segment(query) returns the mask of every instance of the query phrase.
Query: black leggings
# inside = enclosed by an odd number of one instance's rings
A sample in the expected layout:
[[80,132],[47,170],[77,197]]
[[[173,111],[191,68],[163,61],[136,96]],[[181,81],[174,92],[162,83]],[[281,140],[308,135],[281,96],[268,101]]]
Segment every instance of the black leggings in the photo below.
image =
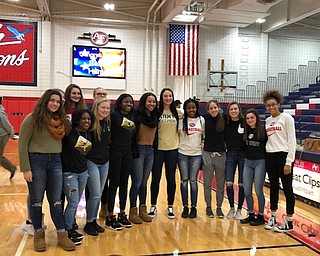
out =
[[271,208],[270,206],[271,211],[275,211],[278,209],[279,191],[280,187],[279,182],[280,177],[281,181],[286,200],[286,213],[290,215],[294,214],[295,199],[293,191],[292,183],[293,177],[293,163],[291,169],[291,174],[285,175],[283,170],[286,162],[287,152],[276,152],[274,153],[267,153],[266,160],[266,170],[268,174],[270,182],[270,200]]

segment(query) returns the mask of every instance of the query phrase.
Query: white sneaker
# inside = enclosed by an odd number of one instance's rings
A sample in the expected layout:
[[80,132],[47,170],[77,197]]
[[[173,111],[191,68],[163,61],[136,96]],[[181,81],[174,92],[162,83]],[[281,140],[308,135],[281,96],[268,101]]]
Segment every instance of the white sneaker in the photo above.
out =
[[276,218],[275,216],[271,216],[268,221],[266,225],[263,227],[266,229],[271,230],[275,228],[276,226]]
[[148,216],[153,217],[155,217],[157,212],[157,210],[156,206],[151,206],[150,211],[148,214]]
[[174,213],[172,205],[171,207],[168,207],[168,210],[167,215],[169,219],[171,219],[175,218],[175,214]]
[[234,218],[235,214],[234,208],[231,208],[228,213],[227,216],[228,219]]
[[31,222],[27,220],[24,222],[23,223],[21,227],[24,231],[28,233],[29,235],[34,236],[34,228]]
[[243,219],[243,216],[240,209],[239,208],[236,212],[235,217],[236,220],[240,220]]
[[293,226],[293,222],[291,221],[284,220],[283,224],[280,226],[276,226],[274,229],[274,231],[279,232],[289,232],[294,230]]

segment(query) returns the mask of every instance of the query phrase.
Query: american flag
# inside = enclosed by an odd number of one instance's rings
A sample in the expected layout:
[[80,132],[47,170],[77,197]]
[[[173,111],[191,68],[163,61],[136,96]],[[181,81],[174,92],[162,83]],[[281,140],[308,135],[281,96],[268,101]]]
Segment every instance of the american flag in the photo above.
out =
[[176,25],[170,24],[169,29],[169,38],[170,36],[169,45],[169,76],[192,76],[199,75],[198,60],[198,45],[199,25]]

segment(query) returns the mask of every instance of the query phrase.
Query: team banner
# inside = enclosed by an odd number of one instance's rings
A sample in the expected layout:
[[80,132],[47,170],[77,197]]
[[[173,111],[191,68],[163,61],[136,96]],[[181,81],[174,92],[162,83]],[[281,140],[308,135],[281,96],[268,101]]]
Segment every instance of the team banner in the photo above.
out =
[[36,86],[37,78],[37,23],[31,22],[10,21],[6,20],[0,20],[0,85],[7,85],[30,86]]

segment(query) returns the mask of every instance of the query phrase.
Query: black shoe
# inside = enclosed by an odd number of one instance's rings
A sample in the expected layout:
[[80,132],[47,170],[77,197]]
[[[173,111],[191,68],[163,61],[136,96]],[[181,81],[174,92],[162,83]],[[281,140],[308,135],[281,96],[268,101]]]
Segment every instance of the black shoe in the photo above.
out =
[[189,218],[196,218],[197,216],[197,210],[195,206],[192,206],[191,209],[189,216]]
[[81,234],[78,233],[73,229],[66,231],[68,232],[68,236],[71,241],[76,245],[80,245],[82,241],[82,237],[84,236],[81,237],[77,236]]
[[115,216],[114,215],[110,217],[106,217],[106,221],[105,226],[110,229],[115,230],[117,230],[118,231],[123,229],[123,227],[118,221]]
[[257,217],[254,221],[250,222],[251,227],[252,226],[256,226],[263,225],[265,224],[264,216],[259,214],[258,215]]
[[85,226],[84,227],[84,232],[88,234],[89,235],[93,236],[97,236],[99,235],[98,231],[94,228],[94,226],[93,222],[87,222]]
[[240,223],[243,224],[247,224],[253,222],[256,218],[254,213],[249,213],[249,216],[247,218],[243,219],[240,220]]
[[188,218],[189,214],[189,210],[188,206],[184,206],[183,211],[181,216],[183,217],[181,218]]
[[70,232],[72,231],[76,237],[80,239],[81,238],[82,239],[83,238],[83,234],[80,233],[73,229],[72,229],[67,232],[71,231]]
[[132,225],[130,221],[128,220],[126,215],[123,211],[123,213],[120,213],[118,216],[118,222],[124,227],[128,228],[132,227]]
[[105,230],[105,229],[101,227],[101,226],[97,224],[96,220],[93,221],[93,226],[97,232],[98,230],[99,233],[103,233]]

